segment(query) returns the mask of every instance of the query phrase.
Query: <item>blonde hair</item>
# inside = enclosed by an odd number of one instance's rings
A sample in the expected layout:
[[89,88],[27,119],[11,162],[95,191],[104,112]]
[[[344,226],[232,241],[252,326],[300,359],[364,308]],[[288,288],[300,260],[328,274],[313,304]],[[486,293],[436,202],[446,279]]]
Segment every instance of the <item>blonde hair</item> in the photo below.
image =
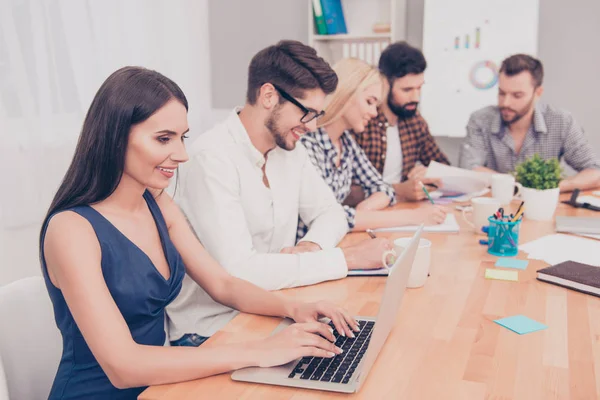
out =
[[337,62],[333,67],[338,77],[338,84],[336,90],[328,96],[325,101],[325,115],[318,119],[317,125],[320,127],[327,125],[341,118],[352,96],[369,86],[376,83],[382,82],[382,76],[377,68],[366,63],[366,62],[356,58],[346,58]]

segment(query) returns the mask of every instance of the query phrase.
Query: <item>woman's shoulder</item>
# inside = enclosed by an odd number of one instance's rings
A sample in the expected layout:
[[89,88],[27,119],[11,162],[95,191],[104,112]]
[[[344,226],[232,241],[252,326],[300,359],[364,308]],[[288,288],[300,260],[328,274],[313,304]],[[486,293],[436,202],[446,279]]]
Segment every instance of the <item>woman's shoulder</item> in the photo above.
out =
[[55,213],[48,219],[43,240],[44,253],[61,257],[60,254],[67,255],[76,253],[83,257],[88,257],[93,255],[99,253],[100,245],[94,229],[89,220],[80,214],[71,209]]
[[51,215],[46,222],[46,229],[47,235],[54,232],[65,234],[69,234],[73,229],[77,232],[84,232],[89,230],[93,231],[91,224],[88,219],[76,211],[76,207],[72,209],[62,210]]

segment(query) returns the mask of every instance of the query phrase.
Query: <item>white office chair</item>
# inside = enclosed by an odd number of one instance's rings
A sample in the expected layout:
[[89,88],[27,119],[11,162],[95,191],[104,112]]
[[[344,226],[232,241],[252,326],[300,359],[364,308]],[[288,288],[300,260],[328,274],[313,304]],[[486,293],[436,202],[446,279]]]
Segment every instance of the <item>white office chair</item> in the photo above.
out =
[[4,369],[1,356],[0,357],[0,400],[9,400],[8,389],[5,376]]
[[[0,288],[0,354],[3,365],[8,395],[11,400],[28,399],[32,400],[47,399],[59,363],[62,350],[62,339],[59,331],[55,323],[53,309],[42,277],[30,277],[12,283]],[[2,399],[2,385],[0,381],[0,399]]]

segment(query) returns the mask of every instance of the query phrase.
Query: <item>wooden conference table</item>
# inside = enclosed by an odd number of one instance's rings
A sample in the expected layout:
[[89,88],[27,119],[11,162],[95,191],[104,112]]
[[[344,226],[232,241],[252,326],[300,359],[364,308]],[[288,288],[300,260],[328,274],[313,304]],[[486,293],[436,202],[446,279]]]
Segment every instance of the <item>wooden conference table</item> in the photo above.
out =
[[[486,267],[492,267],[497,259],[486,252],[487,248],[478,243],[479,236],[473,233],[451,204],[461,227],[460,234],[427,233],[423,236],[433,241],[431,275],[423,288],[407,289],[395,326],[360,392],[350,395],[301,389],[235,382],[226,374],[182,383],[150,387],[138,397],[143,400],[230,399],[324,399],[328,398],[401,399],[600,399],[600,298],[536,281],[536,270],[548,266],[542,261],[530,260],[527,270],[519,272],[519,282],[494,281],[483,278]],[[355,315],[376,316],[386,278],[380,277],[351,277],[345,279],[283,291],[286,295],[310,301],[327,300],[342,305]],[[279,319],[241,314],[202,346],[255,339],[265,337],[279,324]],[[521,336],[494,323],[493,319],[522,314],[548,325],[548,329]],[[521,228],[520,244],[554,232],[554,223],[529,221],[525,219]],[[557,215],[593,216],[594,212],[559,204]],[[368,238],[367,233],[352,233],[345,237],[340,246],[347,246]],[[392,233],[385,235],[393,238],[411,235],[404,233]],[[407,209],[424,205],[401,205]],[[518,258],[525,259],[526,255],[519,253]]]

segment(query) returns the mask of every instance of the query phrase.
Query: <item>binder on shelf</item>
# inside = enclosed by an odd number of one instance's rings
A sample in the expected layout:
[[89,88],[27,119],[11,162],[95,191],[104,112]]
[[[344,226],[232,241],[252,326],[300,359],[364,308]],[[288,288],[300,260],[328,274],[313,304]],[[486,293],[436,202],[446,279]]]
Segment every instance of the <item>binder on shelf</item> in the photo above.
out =
[[341,0],[320,0],[324,19],[326,24],[327,34],[348,34],[347,29],[341,3]]
[[323,14],[320,0],[312,0],[313,9],[313,13],[317,34],[323,35],[327,34],[327,28]]

